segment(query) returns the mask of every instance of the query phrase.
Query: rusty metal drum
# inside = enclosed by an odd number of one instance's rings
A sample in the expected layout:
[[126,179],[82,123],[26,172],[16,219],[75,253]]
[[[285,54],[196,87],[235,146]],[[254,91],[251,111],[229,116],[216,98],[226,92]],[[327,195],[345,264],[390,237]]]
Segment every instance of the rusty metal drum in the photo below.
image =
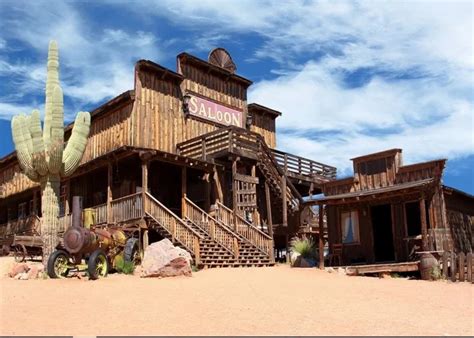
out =
[[438,268],[439,270],[439,263],[437,259],[430,253],[422,253],[420,258],[419,269],[421,276],[422,280],[434,280],[433,271]]

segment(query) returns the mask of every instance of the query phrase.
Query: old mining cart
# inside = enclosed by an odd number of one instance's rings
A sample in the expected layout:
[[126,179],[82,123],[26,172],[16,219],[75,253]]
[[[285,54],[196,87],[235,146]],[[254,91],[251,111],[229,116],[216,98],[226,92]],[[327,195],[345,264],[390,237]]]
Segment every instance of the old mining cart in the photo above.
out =
[[138,264],[140,259],[138,231],[129,230],[116,226],[112,227],[106,226],[86,228],[81,221],[82,209],[79,202],[73,201],[73,210],[72,225],[68,228],[64,234],[61,248],[53,252],[48,261],[47,268],[48,275],[52,278],[58,278],[65,277],[71,272],[87,271],[89,278],[94,279],[107,276],[108,272],[112,269],[116,269],[120,262],[126,262],[129,264]]

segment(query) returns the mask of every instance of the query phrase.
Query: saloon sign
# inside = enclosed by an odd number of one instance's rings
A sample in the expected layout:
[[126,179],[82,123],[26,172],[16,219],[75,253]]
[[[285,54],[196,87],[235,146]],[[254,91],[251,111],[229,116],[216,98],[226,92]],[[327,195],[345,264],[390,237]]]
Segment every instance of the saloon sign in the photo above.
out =
[[197,116],[204,119],[217,123],[225,125],[231,125],[241,127],[243,127],[243,123],[242,112],[219,104],[196,96],[191,95],[189,103],[189,113],[194,116]]

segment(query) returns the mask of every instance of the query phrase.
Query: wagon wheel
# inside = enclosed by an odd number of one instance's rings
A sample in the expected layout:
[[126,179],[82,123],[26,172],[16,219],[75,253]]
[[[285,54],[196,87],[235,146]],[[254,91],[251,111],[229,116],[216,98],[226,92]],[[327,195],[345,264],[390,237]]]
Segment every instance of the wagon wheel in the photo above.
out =
[[141,254],[139,250],[139,246],[138,241],[140,241],[136,238],[129,238],[126,243],[124,250],[124,260],[129,262],[133,262],[134,266],[140,265],[141,261]]
[[109,267],[109,263],[105,254],[103,250],[97,248],[90,256],[88,262],[88,270],[89,278],[93,280],[97,279],[100,277],[106,277],[108,273]]
[[25,261],[27,253],[26,247],[22,244],[18,244],[14,246],[14,258],[16,262],[21,262]]

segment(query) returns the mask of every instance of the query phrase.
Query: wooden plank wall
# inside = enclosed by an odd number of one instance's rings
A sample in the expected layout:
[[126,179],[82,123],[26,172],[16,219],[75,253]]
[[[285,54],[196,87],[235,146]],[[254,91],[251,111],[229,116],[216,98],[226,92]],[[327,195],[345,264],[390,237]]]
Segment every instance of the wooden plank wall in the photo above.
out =
[[32,181],[25,175],[21,171],[19,164],[15,161],[0,171],[0,188],[3,189],[3,196],[7,197],[20,192],[39,186],[39,184]]
[[[181,66],[183,73],[186,77],[181,86],[170,77],[163,77],[153,71],[141,70],[136,74],[137,79],[135,88],[136,96],[134,116],[134,131],[133,144],[137,146],[156,149],[172,153],[176,153],[176,144],[191,138],[214,131],[221,126],[191,117],[185,118],[183,113],[181,96],[184,91],[188,90],[219,102],[246,111],[246,101],[242,99],[246,96],[246,92],[239,86],[231,81],[226,81],[186,64]],[[241,95],[238,98],[232,95]]]
[[276,148],[276,139],[275,122],[275,118],[273,118],[267,114],[261,114],[254,112],[252,118],[253,118],[253,122],[250,128],[250,130],[259,134],[262,135],[265,141],[270,148]]
[[[131,115],[134,103],[130,102],[129,103],[103,114],[92,120],[91,128],[85,152],[81,161],[81,165],[122,146],[131,144]],[[67,139],[70,136],[69,133],[65,135]]]
[[354,176],[358,181],[358,185],[357,190],[370,190],[393,185],[395,181],[397,167],[395,164],[396,161],[395,156],[385,156],[387,157],[376,158],[365,161],[354,161]]
[[454,248],[457,251],[467,253],[473,251],[474,247],[474,203],[473,199],[458,193],[454,192],[453,193],[444,195],[446,201],[447,217],[447,222],[451,230]]

